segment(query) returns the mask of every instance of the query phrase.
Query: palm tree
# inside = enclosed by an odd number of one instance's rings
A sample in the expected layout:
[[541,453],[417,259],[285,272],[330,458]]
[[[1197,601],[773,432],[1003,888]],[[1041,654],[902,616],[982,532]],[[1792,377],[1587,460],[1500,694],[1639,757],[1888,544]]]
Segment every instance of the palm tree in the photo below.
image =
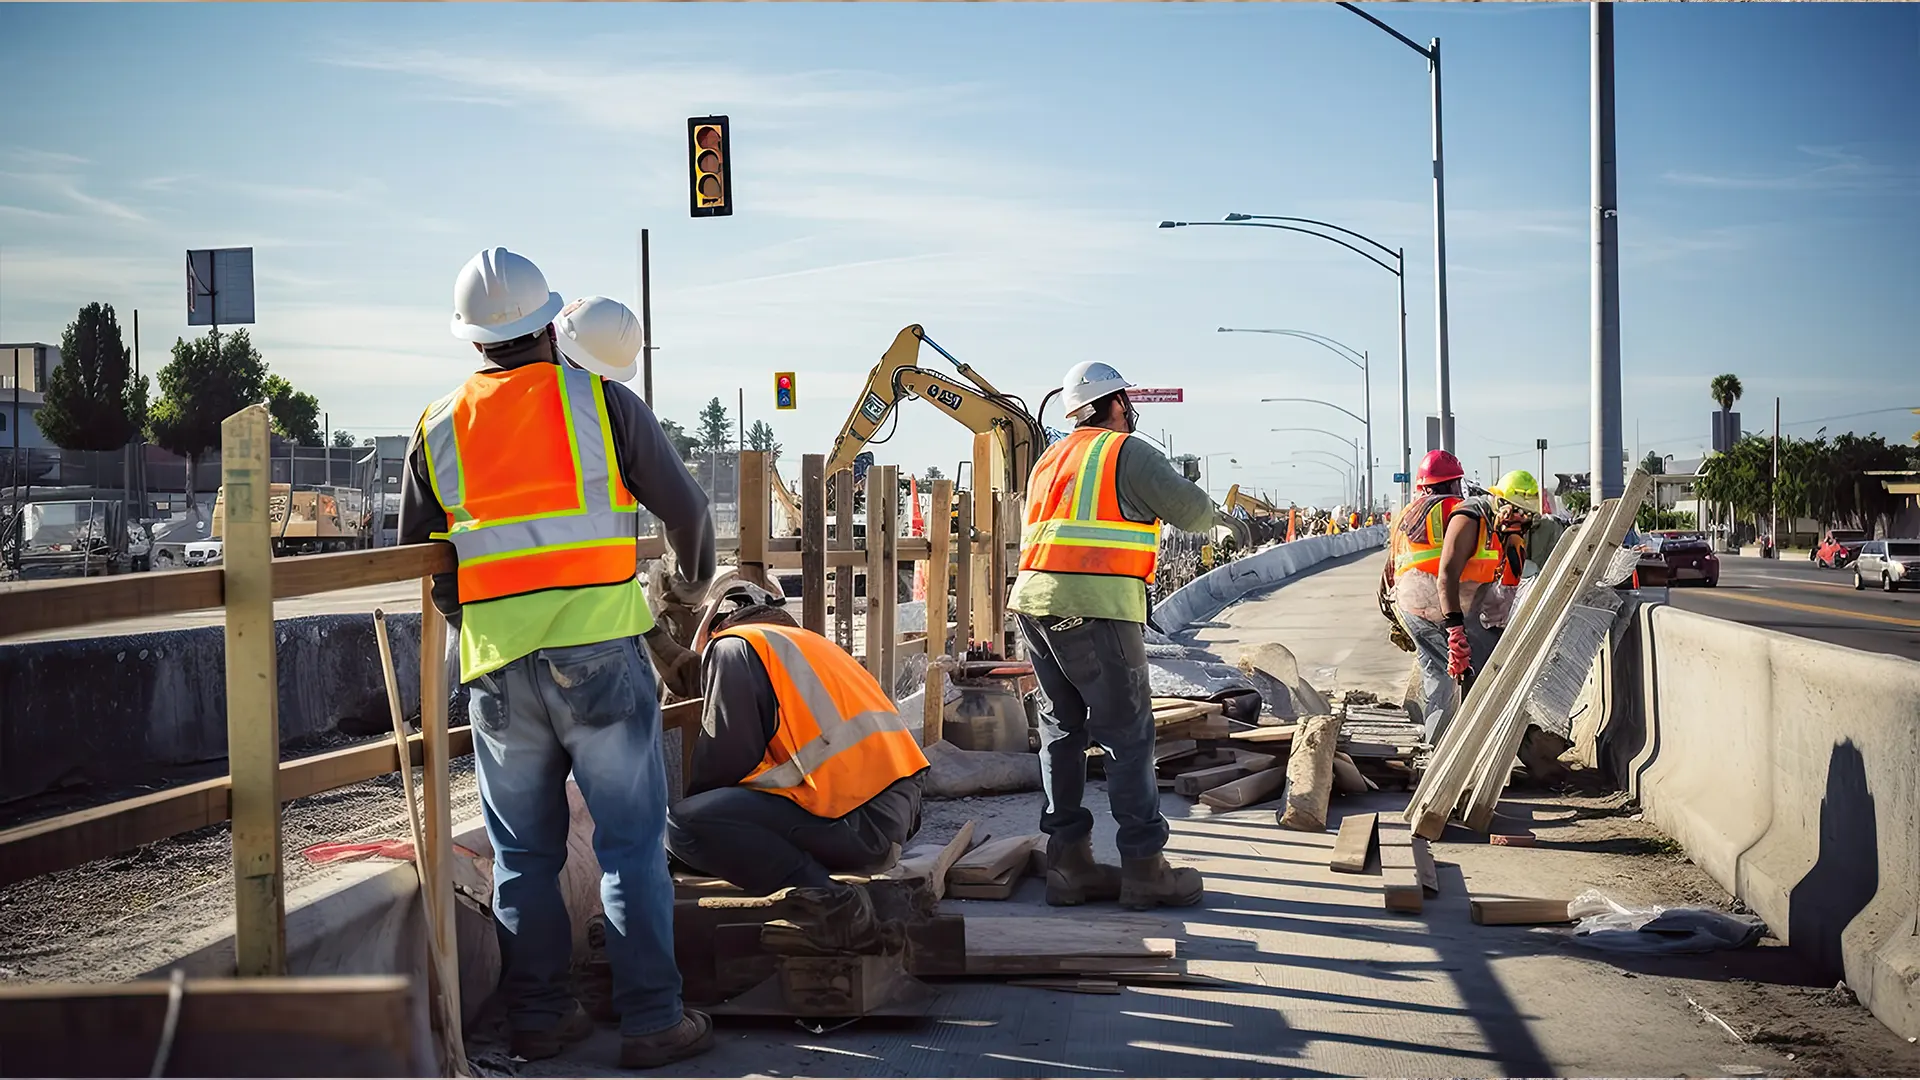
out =
[[1720,407],[1723,413],[1731,411],[1734,403],[1743,396],[1743,389],[1739,376],[1729,373],[1716,376],[1710,381],[1710,396]]

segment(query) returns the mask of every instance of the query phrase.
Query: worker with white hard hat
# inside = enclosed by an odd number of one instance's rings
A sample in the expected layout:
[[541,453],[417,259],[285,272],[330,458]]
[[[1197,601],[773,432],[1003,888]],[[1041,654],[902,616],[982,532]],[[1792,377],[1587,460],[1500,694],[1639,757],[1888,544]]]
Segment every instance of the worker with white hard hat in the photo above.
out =
[[646,404],[617,380],[631,373],[639,335],[631,311],[602,296],[564,305],[534,263],[502,247],[476,254],[456,277],[451,331],[481,352],[483,367],[425,411],[412,437],[402,483],[401,542],[450,541],[457,569],[434,577],[433,602],[458,628],[461,681],[468,687],[477,776],[495,859],[493,904],[513,1053],[529,1060],[554,1056],[592,1032],[593,1020],[570,990],[571,931],[557,878],[568,857],[567,775],[573,775],[593,817],[613,986],[610,1003],[621,1027],[623,1068],[652,1068],[699,1053],[711,1045],[711,1020],[683,1006],[672,931],[673,896],[664,847],[667,796],[655,675],[642,640],[656,627],[637,574],[640,507],[659,518],[681,571],[672,592],[693,603],[714,575],[716,546],[706,500]]
[[[1071,368],[1062,383],[1063,405],[1076,427],[1044,452],[1032,470],[1019,571],[1010,600],[1041,691],[1041,762],[1046,801],[1040,825],[1047,836],[1047,902],[1060,906],[1115,899],[1131,909],[1198,904],[1205,888],[1198,870],[1170,867],[1163,854],[1169,833],[1154,772],[1154,729],[1144,641],[1148,585],[1153,579],[1162,522],[1195,534],[1226,523],[1243,546],[1251,539],[1245,523],[1217,511],[1207,493],[1186,479],[1146,439],[1134,437],[1137,415],[1126,391],[1133,385],[1109,364],[1088,360]],[[1090,842],[1094,816],[1083,804],[1089,743],[1103,747],[1109,802],[1117,826],[1121,867],[1096,864]]]

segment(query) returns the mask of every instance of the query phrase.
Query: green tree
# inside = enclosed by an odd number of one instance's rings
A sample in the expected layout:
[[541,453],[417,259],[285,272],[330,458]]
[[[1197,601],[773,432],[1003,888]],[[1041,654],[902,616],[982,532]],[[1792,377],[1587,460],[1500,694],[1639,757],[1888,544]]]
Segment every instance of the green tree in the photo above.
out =
[[931,465],[926,468],[925,476],[929,481],[942,479],[945,478],[945,474],[938,465]]
[[332,433],[332,447],[337,448],[351,448],[357,445],[353,433],[343,430],[337,430]]
[[746,449],[767,452],[776,460],[783,446],[777,440],[771,427],[763,420],[756,420],[746,433]]
[[1559,496],[1561,502],[1568,513],[1577,516],[1589,512],[1591,508],[1591,492],[1587,489],[1571,489],[1563,495]]
[[132,374],[129,350],[124,345],[112,305],[95,302],[79,310],[76,319],[64,329],[60,344],[61,362],[51,373],[37,422],[48,439],[64,449],[98,451],[119,450],[146,426],[148,380]]
[[682,461],[688,461],[699,444],[699,440],[685,431],[683,427],[674,421],[662,418],[658,422],[675,451]]
[[698,419],[698,437],[700,446],[714,453],[724,452],[732,447],[733,426],[729,413],[716,395],[702,410]]
[[1730,412],[1733,406],[1743,395],[1743,387],[1738,375],[1728,373],[1713,377],[1710,382],[1710,396],[1720,407],[1723,412]]
[[160,397],[149,415],[150,438],[159,446],[188,459],[187,495],[192,497],[194,468],[202,454],[219,446],[222,420],[243,408],[263,401],[267,367],[244,329],[223,335],[214,333],[190,341],[178,338],[172,349],[172,361],[156,374]]
[[262,383],[274,431],[294,443],[305,446],[321,446],[325,444],[320,427],[320,404],[314,395],[296,390],[288,380],[278,374],[269,374]]

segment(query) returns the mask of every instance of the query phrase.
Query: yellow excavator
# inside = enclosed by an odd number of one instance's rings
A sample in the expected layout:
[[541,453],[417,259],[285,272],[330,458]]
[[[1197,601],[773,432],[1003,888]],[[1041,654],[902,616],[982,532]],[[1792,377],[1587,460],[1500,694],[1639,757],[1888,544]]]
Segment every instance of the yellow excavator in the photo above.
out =
[[[926,336],[922,327],[917,324],[902,329],[875,367],[834,444],[824,472],[829,476],[854,466],[856,456],[877,435],[902,397],[917,397],[929,401],[976,434],[993,434],[1001,452],[994,456],[1005,463],[1004,474],[991,485],[1001,491],[1024,495],[1029,473],[1047,443],[1046,431],[1020,398],[1001,392],[976,371]],[[916,366],[923,341],[955,366],[963,381]]]

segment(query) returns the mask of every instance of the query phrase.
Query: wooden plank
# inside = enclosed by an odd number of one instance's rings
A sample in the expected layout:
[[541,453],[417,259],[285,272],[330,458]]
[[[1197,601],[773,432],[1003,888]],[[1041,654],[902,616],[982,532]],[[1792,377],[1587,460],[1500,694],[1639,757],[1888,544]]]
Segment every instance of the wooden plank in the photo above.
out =
[[1174,779],[1173,788],[1176,794],[1186,797],[1197,797],[1203,793],[1248,775],[1253,771],[1238,762],[1184,773]]
[[[1013,659],[1016,650],[1007,641],[1008,607],[1013,571],[1016,567],[1020,525],[1023,519],[1023,500],[1016,494],[1008,492],[1000,495],[994,522],[995,526],[991,573],[992,603],[991,641],[995,654]],[[996,477],[1004,468],[1004,452],[996,438]]]
[[[858,571],[864,568],[867,558],[863,551],[841,551],[830,549],[825,552],[825,563],[830,570],[844,567],[851,567]],[[765,553],[766,565],[771,569],[787,571],[804,570],[804,560],[801,551],[770,551]],[[897,554],[900,559],[910,561],[927,559],[929,541],[922,537],[897,537]]]
[[[854,485],[851,470],[841,470],[830,479],[835,507],[834,514],[835,528],[831,554],[854,553],[856,549],[853,530]],[[854,650],[853,621],[855,593],[853,565],[834,564],[835,641],[850,653]]]
[[1055,978],[1038,977],[1006,980],[1008,985],[1045,989],[1071,993],[1117,995],[1123,992],[1121,984],[1115,980],[1099,978],[1077,978],[1063,977]]
[[[464,1016],[460,1001],[459,953],[452,871],[452,804],[449,773],[451,746],[448,719],[450,688],[448,684],[447,622],[433,602],[431,578],[421,578],[420,582],[422,606],[419,679],[424,766],[422,772],[424,853],[418,853],[419,872],[427,888],[428,931],[433,935],[450,969],[444,989],[452,1016]],[[462,1055],[461,1034],[457,1031],[450,1033]]]
[[287,599],[335,591],[403,581],[456,570],[452,546],[444,541],[356,551],[277,558],[273,564],[275,599]]
[[1154,699],[1152,713],[1155,726],[1159,727],[1222,714],[1220,703],[1193,701],[1182,699]]
[[1293,742],[1287,768],[1289,783],[1286,807],[1277,818],[1282,827],[1310,832],[1325,832],[1332,789],[1332,767],[1342,715],[1309,716],[1303,723],[1301,733]]
[[882,640],[884,621],[881,614],[883,596],[891,594],[887,583],[893,580],[893,567],[885,562],[885,544],[881,537],[881,506],[885,500],[881,494],[881,466],[868,467],[866,478],[866,534],[865,539],[866,605],[864,628],[864,647],[865,668],[886,688],[891,680],[883,666],[885,655]]
[[279,781],[278,687],[274,627],[269,475],[270,419],[265,405],[252,405],[225,419],[221,424],[224,499],[225,669],[235,911],[236,972],[243,977],[277,976],[285,973],[285,923]]
[[801,481],[802,489],[801,557],[802,627],[824,636],[826,632],[827,589],[826,582],[826,494],[824,473],[824,454],[805,454],[802,459]]
[[[880,503],[881,559],[885,569],[881,576],[880,637],[882,652],[882,686],[890,699],[894,696],[898,683],[899,532],[899,502],[898,467],[894,465],[879,466],[879,481],[886,496]],[[870,621],[872,616],[873,579],[869,579]],[[869,507],[873,504],[870,496]]]
[[[947,478],[932,481],[930,504],[932,511],[928,524],[930,545],[928,564],[927,623],[929,630],[927,653],[930,660],[950,653],[948,631],[951,533],[950,510],[953,500],[953,482]],[[945,674],[937,665],[930,663],[927,668],[924,696],[923,745],[929,745],[943,738]]]
[[967,975],[1040,975],[1063,972],[1113,972],[1143,970],[1166,970],[1177,965],[1175,940],[1159,936],[1166,924],[1156,921],[1103,913],[1099,918],[1049,917],[979,917],[967,919]]
[[1234,809],[1256,804],[1272,797],[1284,787],[1289,779],[1287,769],[1273,768],[1243,778],[1202,793],[1199,800],[1216,809]]
[[1233,732],[1230,737],[1237,741],[1255,744],[1267,744],[1290,743],[1299,731],[1299,724],[1290,724],[1270,727],[1261,727]]
[[1533,925],[1562,924],[1575,921],[1568,916],[1569,900],[1563,899],[1516,898],[1512,899],[1470,898],[1470,912],[1473,923],[1481,925]]
[[[438,1076],[418,996],[404,975],[308,978],[189,979],[184,982],[172,1047],[158,1076]],[[169,983],[163,979],[118,983],[0,985],[0,1074],[11,1076],[145,1076],[151,1073],[169,1009]]]
[[1233,748],[1231,752],[1239,764],[1251,772],[1258,772],[1274,767],[1279,759],[1274,755],[1254,752]]
[[957,503],[959,524],[954,546],[956,570],[955,605],[954,621],[956,625],[953,647],[953,655],[964,658],[974,641],[974,583],[975,579],[974,544],[971,531],[973,496],[972,490],[962,490],[957,496]]
[[987,545],[986,551],[975,550],[974,594],[972,608],[973,625],[968,629],[971,641],[992,643],[991,619],[994,606],[992,594],[996,587],[993,579],[991,547],[995,539],[994,525],[997,491],[1004,486],[1000,473],[994,469],[993,452],[994,436],[988,433],[974,436],[971,479],[973,483],[972,526],[975,543]]
[[1378,848],[1380,857],[1383,907],[1391,911],[1417,914],[1423,910],[1424,891],[1419,881],[1412,847],[1413,833],[1405,824],[1381,822],[1378,828]]
[[1411,759],[1418,751],[1418,747],[1411,745],[1349,740],[1339,744],[1339,750],[1348,755],[1350,759],[1374,758],[1379,759]]
[[1412,844],[1416,873],[1426,897],[1436,897],[1439,893],[1439,885],[1436,864],[1430,848],[1430,842],[1424,838],[1415,836]]
[[902,876],[924,878],[928,882],[936,900],[945,895],[947,875],[950,869],[970,848],[977,825],[976,821],[968,820],[949,842],[935,854],[901,859],[899,870]]
[[1336,793],[1344,795],[1363,794],[1371,790],[1377,790],[1377,786],[1365,777],[1352,761],[1337,754],[1332,762],[1333,786]]
[[1196,752],[1198,748],[1197,744],[1192,740],[1171,740],[1156,744],[1154,751],[1154,763],[1156,767],[1162,764]]
[[992,881],[1011,871],[1019,871],[1023,876],[1033,851],[1045,841],[1042,835],[1031,834],[992,839],[979,845],[956,861],[947,874],[948,886],[965,883],[980,883]]
[[1328,867],[1337,872],[1355,874],[1364,872],[1376,840],[1378,813],[1348,814],[1342,821]]
[[116,620],[145,617],[219,607],[223,602],[223,570],[217,567],[123,575],[92,579],[0,583],[0,639]]
[[769,586],[766,575],[770,509],[766,452],[742,449],[737,455],[737,499],[736,504],[738,547],[737,565],[741,578],[761,587]]
[[984,900],[994,901],[1010,899],[1025,876],[1025,867],[1010,868],[993,878],[982,881],[954,882],[950,880],[945,895],[955,899]]
[[1156,728],[1156,739],[1179,739],[1212,740],[1229,738],[1234,732],[1230,724],[1223,716],[1214,715],[1199,717]]

